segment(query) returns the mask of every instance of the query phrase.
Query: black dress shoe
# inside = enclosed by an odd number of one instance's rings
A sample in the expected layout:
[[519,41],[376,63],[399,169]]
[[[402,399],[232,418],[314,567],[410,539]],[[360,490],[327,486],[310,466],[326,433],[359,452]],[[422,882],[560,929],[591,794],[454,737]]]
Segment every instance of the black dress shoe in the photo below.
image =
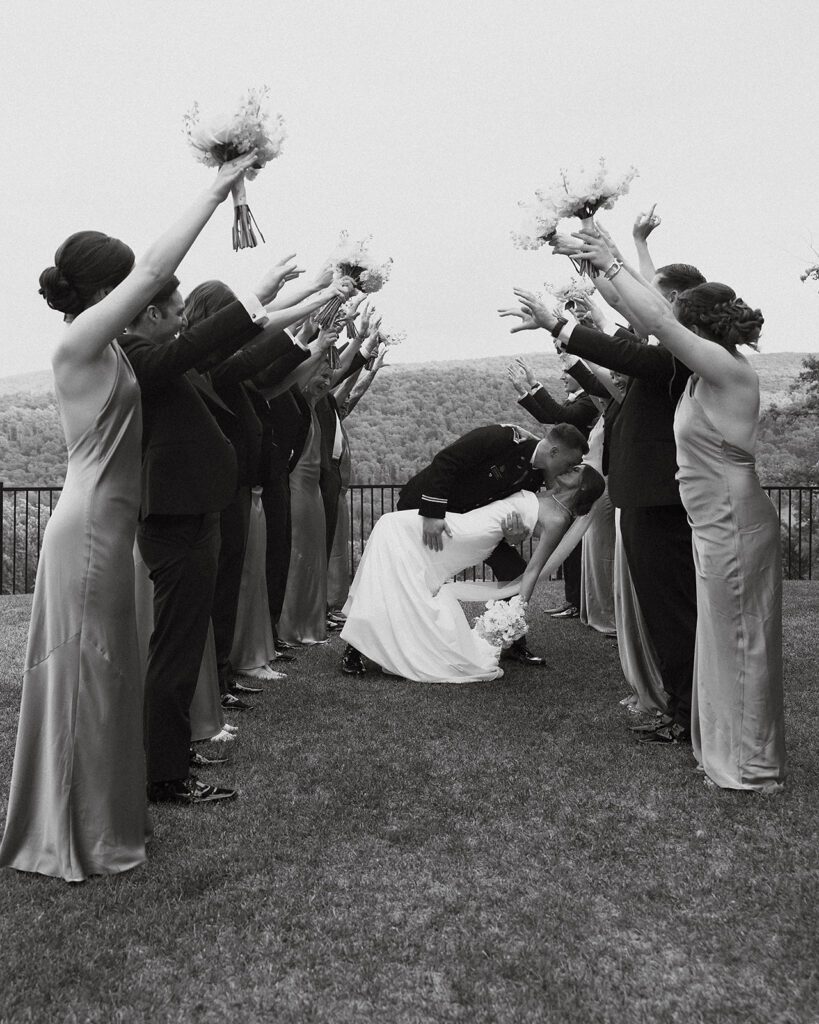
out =
[[221,707],[226,710],[231,711],[241,711],[252,710],[254,706],[247,703],[231,693],[226,693],[221,698]]
[[521,664],[533,666],[541,666],[545,664],[545,658],[536,655],[530,651],[523,638],[521,638],[513,643],[510,647],[501,653],[501,658],[505,660],[509,660],[517,662]]
[[224,757],[208,757],[191,748],[190,755],[190,764],[192,768],[208,768],[220,764],[228,763],[228,758]]
[[640,743],[646,743],[670,745],[691,745],[691,734],[689,729],[677,723],[671,723],[660,726],[652,731],[638,734],[637,738]]
[[152,802],[165,802],[180,803],[189,805],[215,801],[235,799],[238,794],[236,790],[214,785],[207,785],[201,782],[193,775],[186,779],[169,781],[149,784],[148,790],[148,799]]
[[350,645],[347,645],[341,663],[341,669],[343,673],[350,675],[361,675],[366,674],[367,670],[360,652]]

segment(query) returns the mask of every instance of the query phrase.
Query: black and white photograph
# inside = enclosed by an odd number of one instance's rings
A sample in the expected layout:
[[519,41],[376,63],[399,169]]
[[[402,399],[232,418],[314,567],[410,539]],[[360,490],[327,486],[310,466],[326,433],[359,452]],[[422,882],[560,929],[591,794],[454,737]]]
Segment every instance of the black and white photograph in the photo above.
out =
[[819,202],[815,89],[819,9],[813,2],[526,0],[236,0],[7,1],[1,10],[4,157],[0,409],[0,1024],[444,1024],[819,1024]]

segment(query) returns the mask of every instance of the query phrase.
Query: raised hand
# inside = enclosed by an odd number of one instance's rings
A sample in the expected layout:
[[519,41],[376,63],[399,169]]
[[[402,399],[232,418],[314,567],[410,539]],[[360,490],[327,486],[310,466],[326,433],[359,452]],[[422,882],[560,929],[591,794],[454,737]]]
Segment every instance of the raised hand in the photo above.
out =
[[516,363],[512,363],[507,368],[507,374],[517,394],[522,397],[527,394],[526,379],[525,371]]
[[607,269],[615,258],[607,242],[600,232],[583,230],[572,234],[571,239],[563,239],[553,248],[556,254],[564,255],[586,260],[602,271]]
[[499,310],[501,317],[510,316],[518,317],[522,322],[512,328],[510,333],[515,333],[522,330],[531,330],[540,328],[551,330],[557,322],[557,317],[535,294],[526,290],[515,288],[514,293],[520,302],[520,309]]
[[537,378],[527,361],[523,357],[519,356],[516,361],[522,369],[525,375],[526,381],[530,389],[535,387],[538,383]]
[[331,295],[338,295],[345,299],[353,295],[356,290],[356,285],[352,278],[348,276],[343,276],[331,282],[329,289]]
[[371,372],[374,374],[385,365],[385,359],[387,352],[387,345],[382,345],[379,350],[373,363]]
[[296,279],[306,271],[295,264],[295,254],[291,254],[278,261],[266,276],[265,280],[269,283],[273,296],[275,296],[285,282]]
[[318,336],[316,340],[319,351],[326,352],[330,350],[337,342],[339,335],[339,328],[335,325],[320,329]]
[[645,242],[650,234],[661,224],[661,218],[655,214],[656,202],[647,213],[645,212],[638,214],[632,229],[633,236],[636,242]]
[[254,149],[248,153],[231,161],[226,162],[219,167],[212,189],[213,193],[221,204],[230,193],[233,186],[256,161],[258,151]]

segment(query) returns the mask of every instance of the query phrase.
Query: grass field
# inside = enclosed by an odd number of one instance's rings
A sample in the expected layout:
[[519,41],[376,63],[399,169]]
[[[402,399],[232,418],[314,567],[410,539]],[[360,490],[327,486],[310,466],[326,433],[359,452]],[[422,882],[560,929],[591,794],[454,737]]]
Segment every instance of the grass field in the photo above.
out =
[[[251,714],[233,717],[241,729],[227,769],[208,774],[241,788],[236,803],[192,808],[156,807],[150,862],[132,873],[77,885],[9,872],[0,874],[0,1021],[24,1022],[408,1022],[685,1022],[689,1024],[803,1024],[819,1022],[819,682],[817,678],[819,584],[786,583],[786,677],[790,780],[786,794],[772,797],[707,789],[685,748],[645,747],[634,743],[618,700],[625,695],[614,643],[573,622],[537,621],[530,644],[549,656],[546,670],[513,667],[500,682],[453,687],[403,683],[377,674],[352,681],[337,672],[341,641],[301,654],[285,682],[271,683]],[[0,613],[0,814],[5,815],[30,598],[2,598]]]

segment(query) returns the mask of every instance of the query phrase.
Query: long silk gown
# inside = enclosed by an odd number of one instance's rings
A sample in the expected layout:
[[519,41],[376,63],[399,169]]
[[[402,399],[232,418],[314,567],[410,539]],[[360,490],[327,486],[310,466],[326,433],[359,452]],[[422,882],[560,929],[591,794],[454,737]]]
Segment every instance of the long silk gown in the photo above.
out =
[[319,485],[321,462],[321,432],[315,410],[311,408],[311,424],[303,452],[290,477],[292,532],[291,556],[284,602],[278,626],[279,638],[290,643],[308,645],[324,642],[327,636],[327,545],[324,507]]
[[[606,489],[604,493],[597,502],[595,515],[582,540],[582,559],[580,601],[580,618],[582,623],[604,634],[611,635],[616,634],[614,596],[615,512]],[[601,416],[589,435],[589,451],[584,461],[602,474],[603,437],[604,421]]]
[[628,567],[626,553],[619,526],[620,510],[616,509],[615,519],[616,537],[614,559],[614,596],[619,658],[624,676],[633,692],[635,712],[667,712],[667,696],[663,687],[662,678],[654,646],[643,617]]
[[341,489],[338,501],[338,513],[334,538],[328,566],[328,588],[327,597],[328,607],[332,609],[342,608],[348,597],[351,580],[350,557],[350,515],[347,494],[351,480],[351,458],[348,438],[342,422],[342,452],[340,460]]
[[786,766],[782,668],[782,576],[779,519],[757,476],[753,456],[722,438],[696,397],[696,376],[692,378],[679,402],[675,420],[680,491],[692,528],[698,610],[692,712],[692,735],[694,755],[712,781],[724,789],[775,790],[783,784]]
[[143,690],[137,649],[132,551],[140,501],[141,411],[139,388],[128,360],[114,342],[117,372],[110,394],[89,428],[69,446],[67,473],[60,499],[46,528],[37,573],[23,679],[21,707],[6,826],[0,853],[0,865],[75,881],[99,874],[111,874],[131,869],[146,860],[145,840],[148,827],[145,762],[142,740]]
[[484,561],[502,539],[502,522],[510,512],[518,512],[525,526],[532,531],[538,519],[538,499],[532,491],[523,491],[464,514],[448,513],[446,519],[453,535],[444,537],[443,551],[432,551],[422,543],[422,520],[415,509],[384,514],[377,522],[367,542],[344,609],[347,620],[340,637],[390,673],[414,681],[460,683],[496,679],[504,674],[498,666],[500,649],[488,643],[471,628],[459,602],[444,583],[459,572]]
[[269,611],[266,572],[266,554],[267,532],[261,487],[252,487],[248,534],[244,557],[233,640],[230,656],[231,663],[237,672],[263,678],[270,678],[269,664],[276,656]]

